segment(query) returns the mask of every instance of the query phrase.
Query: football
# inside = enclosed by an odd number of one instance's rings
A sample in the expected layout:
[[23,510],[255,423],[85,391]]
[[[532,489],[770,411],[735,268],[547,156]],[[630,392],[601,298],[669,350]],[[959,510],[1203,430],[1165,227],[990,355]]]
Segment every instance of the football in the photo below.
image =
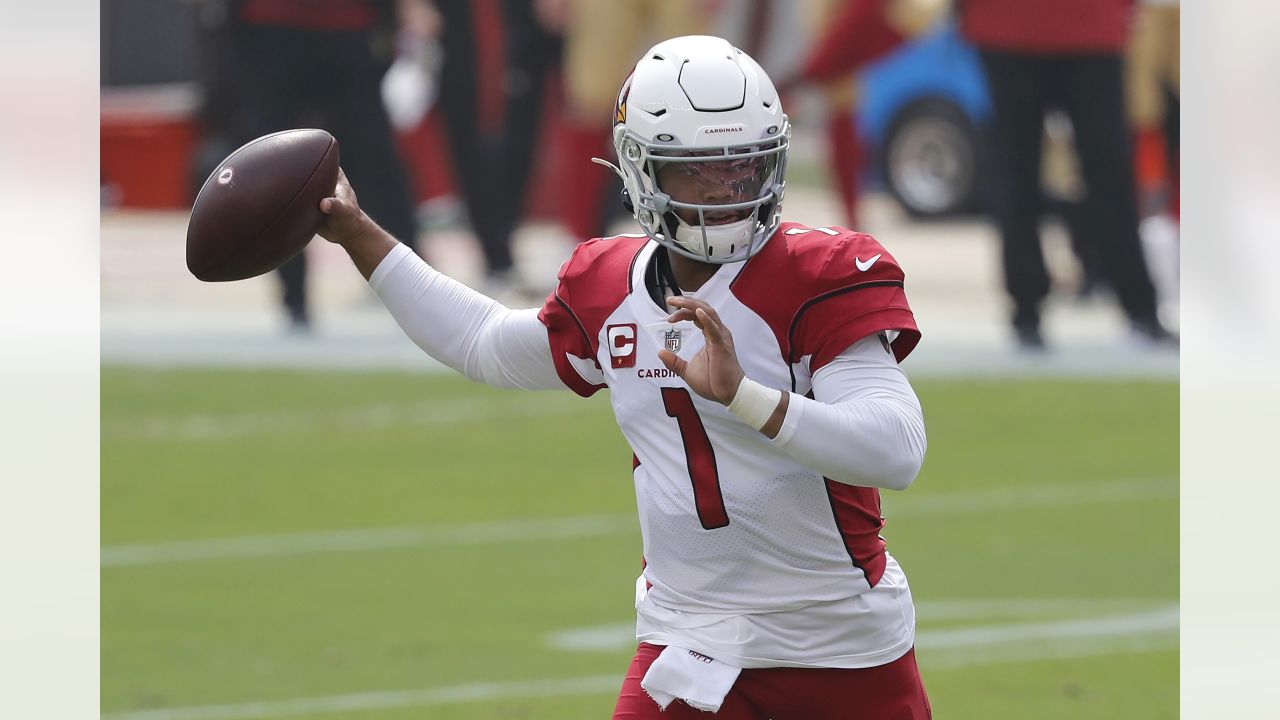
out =
[[220,163],[205,182],[194,203],[187,230],[186,253],[187,267],[196,278],[208,282],[240,280],[270,272],[303,250],[315,234],[323,218],[318,202],[334,193],[339,169],[339,146],[334,137],[322,129],[296,129],[269,134],[245,144]]

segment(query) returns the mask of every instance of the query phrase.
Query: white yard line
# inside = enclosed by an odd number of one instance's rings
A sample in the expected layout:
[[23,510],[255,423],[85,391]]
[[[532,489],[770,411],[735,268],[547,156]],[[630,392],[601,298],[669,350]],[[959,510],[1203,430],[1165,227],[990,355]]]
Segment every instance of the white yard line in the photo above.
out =
[[556,697],[574,695],[616,693],[622,682],[621,674],[548,680],[501,683],[476,683],[422,690],[373,692],[221,705],[195,706],[102,714],[102,720],[233,720],[249,718],[271,718],[313,714],[425,707],[514,698]]
[[916,602],[917,616],[926,621],[954,621],[959,620],[1060,618],[1078,616],[1094,616],[1108,612],[1136,611],[1150,608],[1162,601],[1145,598],[1116,598],[1060,597],[1019,599],[1001,598],[986,598],[959,600],[928,600]]
[[1035,643],[1045,641],[1056,644],[1091,638],[1149,634],[1176,631],[1179,626],[1179,609],[1177,605],[1168,605],[1143,612],[1094,618],[1033,623],[997,624],[918,632],[916,645],[926,651],[960,648],[969,649],[982,646]]
[[[1151,611],[1154,601],[1138,599],[1080,598],[1010,599],[993,598],[956,601],[917,602],[917,619],[924,623],[969,619],[1054,618],[1051,622],[970,626],[919,632],[917,645],[936,652],[958,647],[969,650],[975,647],[1025,643],[1043,640],[1074,642],[1084,639],[1176,629],[1178,625],[1177,605],[1167,605]],[[592,652],[614,652],[635,644],[635,622],[628,622],[568,629],[548,635],[547,646],[560,650]],[[1129,610],[1129,614],[1098,617],[1098,612]],[[1062,619],[1077,616],[1078,620]]]
[[1016,664],[1091,657],[1173,651],[1179,650],[1179,637],[1175,629],[1166,631],[1108,636],[1099,636],[1065,640],[1051,644],[1041,643],[1003,644],[951,650],[930,653],[925,649],[918,662],[926,670],[949,670],[1003,664]]
[[[914,643],[935,660],[945,659],[949,651],[961,648],[971,654],[974,648],[1017,644],[1021,647],[1037,646],[1060,648],[1103,639],[1103,644],[1111,643],[1112,639],[1129,635],[1161,634],[1178,629],[1178,605],[1167,605],[1151,610],[1151,601],[1146,601],[1147,610],[1093,618],[1048,620],[1041,623],[1012,623],[964,626],[937,630],[920,630]],[[547,645],[558,650],[590,652],[612,652],[635,645],[635,621],[564,630],[548,635]],[[1078,614],[1125,602],[1131,608],[1136,601],[1110,601],[1093,598],[1048,598],[1044,600],[1007,601],[994,599],[990,601],[964,601],[969,608],[969,618],[994,618],[1003,610],[1012,609],[1025,612],[1036,609],[1041,617],[1047,610],[1058,609]],[[920,603],[915,616],[924,621],[954,619],[955,615],[942,617],[932,614],[933,603]],[[978,612],[985,602],[988,612]]]
[[627,622],[576,628],[553,632],[546,639],[547,646],[558,650],[578,652],[612,652],[635,646],[636,640],[636,622],[632,620]]
[[882,493],[885,516],[889,518],[922,515],[946,515],[1007,510],[1080,505],[1121,503],[1130,501],[1178,497],[1180,486],[1175,478],[1151,478],[1106,482],[1087,482],[1053,485],[1029,485],[1018,487],[1004,487],[928,495],[902,495]]
[[488,544],[589,537],[637,532],[636,519],[630,514],[582,516],[541,520],[520,520],[478,523],[440,527],[406,527],[290,535],[235,537],[230,538],[131,545],[110,546],[102,548],[102,567],[149,565],[220,559],[289,556],[304,554]]
[[375,404],[348,408],[202,414],[146,417],[128,425],[108,428],[103,432],[107,437],[151,441],[192,441],[221,440],[260,436],[308,434],[323,430],[340,430],[363,431],[391,428],[448,425],[513,417],[537,417],[581,412],[587,407],[577,397],[559,393],[530,393],[508,398],[501,402],[474,397],[424,402]]
[[[1032,662],[1059,659],[1172,650],[1177,648],[1178,607],[1172,604],[1149,612],[1091,619],[1029,624],[997,625],[922,633],[917,637],[921,663],[925,668],[950,669],[1006,662]],[[299,715],[425,707],[507,699],[615,693],[621,682],[621,674],[550,680],[498,683],[478,683],[421,690],[373,692],[221,705],[194,706],[103,714],[102,720],[234,720],[287,717]]]
[[[324,532],[304,534],[259,536],[107,546],[102,549],[102,567],[139,566],[193,561],[256,557],[294,556],[303,554],[449,546],[480,545],[506,542],[632,534],[638,530],[634,516],[618,514],[545,519],[486,522],[440,527],[423,526]],[[942,515],[1081,505],[1110,504],[1178,497],[1178,484],[1174,478],[998,488],[918,496],[895,496],[884,511],[889,518],[919,515]]]

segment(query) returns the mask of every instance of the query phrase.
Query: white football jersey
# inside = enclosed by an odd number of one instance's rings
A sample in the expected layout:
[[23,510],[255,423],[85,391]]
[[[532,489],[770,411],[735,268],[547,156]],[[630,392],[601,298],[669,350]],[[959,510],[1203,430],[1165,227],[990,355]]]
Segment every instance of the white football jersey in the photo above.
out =
[[[657,244],[640,236],[622,236],[583,243],[561,269],[558,286],[538,317],[548,329],[556,369],[565,385],[585,397],[607,386],[619,426],[634,453],[633,472],[645,564],[638,606],[640,640],[681,645],[743,667],[780,666],[862,667],[887,663],[907,652],[914,639],[914,615],[905,578],[884,547],[878,490],[830,481],[795,460],[718,403],[696,395],[657,359],[662,347],[690,359],[703,345],[702,333],[690,322],[668,323],[669,307],[660,306],[650,289]],[[812,374],[859,339],[892,330],[894,355],[901,361],[918,343],[919,333],[905,297],[902,272],[888,252],[869,235],[838,228],[814,228],[785,222],[759,253],[745,261],[723,265],[693,296],[710,303],[732,333],[739,362],[749,378],[771,387],[808,395]]]

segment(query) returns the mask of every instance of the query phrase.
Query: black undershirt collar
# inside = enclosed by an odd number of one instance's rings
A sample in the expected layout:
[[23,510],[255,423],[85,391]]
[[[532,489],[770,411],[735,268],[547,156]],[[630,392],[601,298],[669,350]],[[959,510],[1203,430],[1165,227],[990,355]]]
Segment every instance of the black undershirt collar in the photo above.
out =
[[650,297],[657,306],[664,311],[668,310],[666,303],[666,297],[683,295],[674,276],[667,248],[660,245],[655,251],[647,265],[644,277],[645,287]]

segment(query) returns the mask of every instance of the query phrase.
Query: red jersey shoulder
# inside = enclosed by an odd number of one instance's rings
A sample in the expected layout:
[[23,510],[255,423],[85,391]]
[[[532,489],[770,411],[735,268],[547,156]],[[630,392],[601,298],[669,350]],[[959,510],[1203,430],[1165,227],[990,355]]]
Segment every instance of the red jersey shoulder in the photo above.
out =
[[831,289],[869,282],[884,281],[903,282],[904,274],[896,259],[871,235],[840,227],[811,227],[794,223],[786,223],[780,229],[779,236],[784,242],[793,275],[819,293]]
[[[539,320],[547,327],[553,360],[559,375],[566,386],[583,396],[588,396],[604,386],[596,358],[601,328],[608,316],[623,302],[630,291],[630,270],[645,241],[644,237],[619,236],[611,238],[595,239],[580,244],[558,272],[558,283],[538,315]],[[581,360],[596,366],[596,373],[583,373]]]
[[789,363],[809,355],[811,372],[817,370],[857,340],[884,329],[900,332],[893,351],[901,361],[920,338],[904,292],[904,275],[896,260],[873,236],[840,227],[814,227],[785,222],[759,253],[751,259],[733,284],[735,296],[768,323]]
[[562,266],[558,274],[559,289],[576,298],[584,298],[596,294],[617,295],[620,291],[623,296],[629,291],[632,263],[648,239],[643,236],[621,235],[607,238],[596,238],[579,244],[570,257]]
[[631,289],[630,274],[635,260],[648,238],[641,236],[617,236],[608,238],[594,239],[580,244],[558,272],[558,282],[544,308],[544,315],[558,306],[573,318],[575,324],[586,336],[593,351],[596,345],[596,336],[607,317],[624,302]]

